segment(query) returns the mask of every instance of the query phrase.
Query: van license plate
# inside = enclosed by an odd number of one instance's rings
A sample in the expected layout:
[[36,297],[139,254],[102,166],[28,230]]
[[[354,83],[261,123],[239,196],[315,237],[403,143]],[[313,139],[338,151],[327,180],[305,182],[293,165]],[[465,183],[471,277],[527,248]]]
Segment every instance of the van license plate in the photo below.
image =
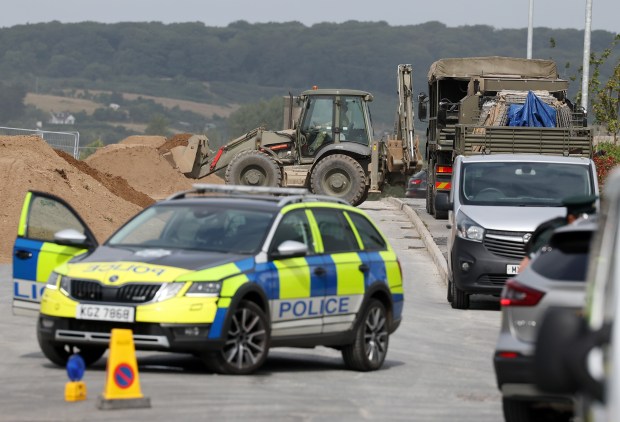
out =
[[134,315],[135,309],[131,307],[100,305],[81,304],[77,306],[76,313],[76,318],[81,319],[106,321],[123,322],[134,322]]
[[517,264],[507,264],[507,268],[506,273],[509,275],[514,275],[518,273],[519,271],[519,265]]

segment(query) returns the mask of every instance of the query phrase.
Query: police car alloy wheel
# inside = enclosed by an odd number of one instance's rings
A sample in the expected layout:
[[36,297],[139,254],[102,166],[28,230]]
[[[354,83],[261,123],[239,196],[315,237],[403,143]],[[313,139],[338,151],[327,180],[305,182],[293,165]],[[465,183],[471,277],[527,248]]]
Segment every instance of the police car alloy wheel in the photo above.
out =
[[254,372],[264,363],[268,354],[269,342],[269,334],[267,318],[261,308],[253,302],[242,301],[232,316],[224,347],[221,351],[206,356],[205,363],[210,369],[217,373],[242,375]]
[[352,369],[360,371],[366,371],[375,370],[380,368],[387,354],[389,338],[388,327],[388,315],[385,307],[378,299],[371,299],[365,309],[355,329],[355,339],[353,343],[343,348],[342,355],[346,366]]

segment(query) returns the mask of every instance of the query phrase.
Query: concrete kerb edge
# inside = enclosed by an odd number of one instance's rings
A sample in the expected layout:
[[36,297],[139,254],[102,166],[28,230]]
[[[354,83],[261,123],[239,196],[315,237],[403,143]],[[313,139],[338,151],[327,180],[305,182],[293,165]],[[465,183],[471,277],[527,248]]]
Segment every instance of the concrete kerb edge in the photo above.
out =
[[389,198],[383,198],[405,212],[417,230],[431,257],[441,277],[443,283],[447,284],[448,275],[447,268],[447,262],[439,248],[436,244],[432,236],[429,231],[415,211],[408,205],[398,198],[388,197]]

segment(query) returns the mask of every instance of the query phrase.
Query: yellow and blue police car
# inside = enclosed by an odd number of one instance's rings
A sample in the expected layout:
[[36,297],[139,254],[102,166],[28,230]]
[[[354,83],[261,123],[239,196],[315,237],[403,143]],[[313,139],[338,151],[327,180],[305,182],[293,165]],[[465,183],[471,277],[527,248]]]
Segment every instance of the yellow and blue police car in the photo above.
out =
[[193,189],[178,193],[140,212],[100,245],[78,214],[64,200],[49,194],[30,190],[26,195],[14,248],[14,310],[38,309],[37,337],[43,354],[53,363],[64,366],[71,353],[78,350],[88,365],[98,360],[108,348],[112,328],[131,328],[136,349],[191,353],[201,357],[214,372],[245,375],[256,371],[264,362],[271,347],[311,347],[321,345],[340,349],[347,368],[363,371],[380,369],[387,353],[389,336],[400,324],[403,305],[402,275],[399,260],[388,242],[364,212],[336,198],[311,195],[304,189],[294,189],[196,184]]

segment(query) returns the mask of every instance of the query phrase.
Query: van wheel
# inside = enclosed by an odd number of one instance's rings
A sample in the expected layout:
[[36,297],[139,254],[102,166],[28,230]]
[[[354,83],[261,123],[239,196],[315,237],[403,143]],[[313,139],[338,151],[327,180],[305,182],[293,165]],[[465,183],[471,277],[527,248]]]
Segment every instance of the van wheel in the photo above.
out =
[[531,403],[527,401],[522,400],[518,400],[503,398],[503,409],[504,417],[506,422],[526,422],[533,421],[533,413],[531,407]]
[[454,281],[451,283],[452,287],[452,299],[451,304],[452,308],[457,309],[469,309],[469,295],[464,291],[457,287]]
[[388,315],[385,307],[378,299],[370,299],[368,303],[356,324],[355,331],[355,338],[353,343],[344,347],[342,351],[343,360],[348,368],[359,371],[368,371],[380,369],[385,359],[388,349],[389,340],[388,321]]
[[447,289],[447,299],[448,303],[452,303],[453,299],[452,288],[453,290],[452,284],[454,283],[450,280],[448,280]]
[[206,354],[203,358],[205,365],[214,372],[223,374],[246,375],[255,372],[266,360],[268,353],[270,336],[267,318],[263,310],[253,302],[242,300],[232,315],[224,347],[218,352]]
[[61,367],[65,367],[70,356],[76,352],[82,357],[86,366],[90,366],[99,360],[103,355],[107,349],[106,347],[86,346],[76,346],[44,340],[38,335],[38,340],[41,351],[47,359],[56,365]]

